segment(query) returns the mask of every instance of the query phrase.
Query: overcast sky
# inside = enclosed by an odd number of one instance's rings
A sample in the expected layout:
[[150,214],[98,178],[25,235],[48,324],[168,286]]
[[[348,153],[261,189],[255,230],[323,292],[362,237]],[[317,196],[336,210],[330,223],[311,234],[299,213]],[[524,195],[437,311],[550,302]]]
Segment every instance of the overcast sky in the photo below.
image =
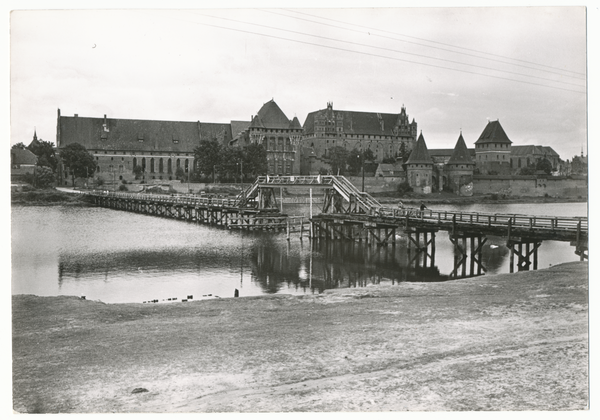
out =
[[325,108],[328,101],[338,110],[399,113],[404,104],[411,120],[415,119],[429,148],[453,148],[461,131],[469,148],[478,138],[489,120],[499,120],[514,145],[534,144],[551,146],[566,160],[586,149],[586,9],[574,7],[462,8],[362,8],[328,9],[319,8],[154,10],[33,10],[11,12],[11,143],[30,143],[35,128],[39,138],[55,142],[57,108],[64,115],[134,119],[218,122],[247,120],[272,98],[290,119],[296,115],[302,124],[309,112]]

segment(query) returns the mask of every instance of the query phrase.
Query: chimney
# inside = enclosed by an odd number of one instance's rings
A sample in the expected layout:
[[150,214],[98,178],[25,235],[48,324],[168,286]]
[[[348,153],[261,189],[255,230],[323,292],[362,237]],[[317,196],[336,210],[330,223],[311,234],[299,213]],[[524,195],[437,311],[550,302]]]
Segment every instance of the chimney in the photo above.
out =
[[78,114],[74,114],[74,117],[78,117]]

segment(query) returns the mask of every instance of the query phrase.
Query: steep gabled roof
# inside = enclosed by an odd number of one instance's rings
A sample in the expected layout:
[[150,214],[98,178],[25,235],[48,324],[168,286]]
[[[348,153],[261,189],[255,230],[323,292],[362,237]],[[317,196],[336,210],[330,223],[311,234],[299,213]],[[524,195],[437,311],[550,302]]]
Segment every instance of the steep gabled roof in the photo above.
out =
[[191,152],[197,147],[200,140],[208,140],[215,139],[225,142],[231,140],[231,124],[193,122],[121,119],[104,118],[74,117],[59,116],[60,148],[72,143],[80,143],[89,150],[120,150],[143,151],[153,150],[167,152]]
[[421,132],[418,138],[416,145],[414,149],[410,155],[406,163],[409,164],[429,164],[433,165],[433,162],[428,152],[426,144],[423,136]]
[[452,154],[447,164],[473,164],[470,153],[466,146],[465,142],[461,133],[458,139]]
[[298,121],[298,127],[294,127],[294,121],[290,121],[276,103],[272,100],[263,105],[251,123],[250,128],[284,129],[297,128],[301,128],[301,127]]
[[511,144],[512,142],[508,137],[499,122],[500,121],[490,121],[486,126],[483,131],[479,138],[474,144],[491,143],[506,143]]
[[251,123],[250,121],[240,121],[232,120],[231,123],[231,127],[232,137],[236,137],[248,129]]
[[538,146],[532,145],[519,145],[515,146],[511,146],[511,156],[528,156],[543,155],[544,153],[542,148]]
[[36,165],[38,157],[28,149],[23,149],[15,148],[11,150],[11,165]]
[[542,149],[546,155],[547,156],[559,157],[559,155],[552,147],[548,146],[541,146]]
[[[341,119],[343,123],[343,132],[347,134],[364,135],[378,135],[395,136],[399,134],[395,130],[400,120],[407,120],[404,107],[401,111],[405,114],[397,114],[353,111],[335,110],[331,108],[327,108],[311,112],[307,115],[303,126],[304,134],[308,135],[316,133],[315,124],[315,120],[321,118],[330,118]],[[413,125],[415,123],[413,118]]]
[[380,170],[384,172],[395,172],[395,173],[404,171],[402,164],[398,162],[390,164],[380,163],[378,166],[378,170]]

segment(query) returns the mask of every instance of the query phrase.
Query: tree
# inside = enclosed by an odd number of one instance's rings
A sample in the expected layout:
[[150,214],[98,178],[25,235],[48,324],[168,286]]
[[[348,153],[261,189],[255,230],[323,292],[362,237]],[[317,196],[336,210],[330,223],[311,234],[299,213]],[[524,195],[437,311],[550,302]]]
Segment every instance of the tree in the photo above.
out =
[[234,180],[240,178],[240,165],[243,165],[244,156],[244,152],[241,148],[228,146],[226,146],[221,148],[221,164],[217,168],[220,177],[224,178],[228,180]]
[[34,179],[35,181],[35,186],[39,188],[46,188],[52,185],[55,180],[54,172],[51,167],[45,166],[36,166]]
[[199,146],[194,149],[195,165],[198,171],[207,175],[214,175],[215,167],[220,165],[222,161],[221,158],[222,147],[216,139],[210,140],[201,140]]
[[553,169],[551,162],[548,159],[544,158],[538,161],[536,165],[536,170],[540,171],[540,170],[545,172],[547,174],[551,174]]
[[530,164],[530,165],[520,168],[518,172],[519,175],[534,175],[536,171],[536,165],[534,164]]
[[60,152],[60,157],[68,171],[72,177],[72,183],[75,187],[75,177],[92,177],[96,168],[96,163],[93,155],[89,153],[85,147],[78,143],[73,143],[64,147]]
[[330,163],[332,170],[332,174],[336,175],[345,173],[348,159],[349,153],[347,149],[341,146],[334,146],[329,152],[329,157]]
[[184,169],[180,166],[179,165],[176,169],[175,174],[176,179],[179,180],[183,179],[185,173]]
[[132,171],[134,175],[136,180],[142,175],[143,171],[143,167],[140,165],[136,165],[133,169]]
[[26,146],[21,142],[15,144],[10,148],[13,149],[20,149],[25,150],[26,148]]
[[30,145],[28,149],[38,157],[38,165],[43,166],[47,166],[51,167],[53,171],[57,171],[58,161],[55,152],[54,143],[47,141],[39,140],[39,141]]
[[363,162],[363,157],[358,149],[355,148],[350,151],[347,159],[348,169],[351,174],[356,175],[360,174]]
[[263,145],[259,144],[251,144],[243,148],[243,171],[244,175],[250,174],[254,178],[257,176],[266,174],[268,170],[267,152]]

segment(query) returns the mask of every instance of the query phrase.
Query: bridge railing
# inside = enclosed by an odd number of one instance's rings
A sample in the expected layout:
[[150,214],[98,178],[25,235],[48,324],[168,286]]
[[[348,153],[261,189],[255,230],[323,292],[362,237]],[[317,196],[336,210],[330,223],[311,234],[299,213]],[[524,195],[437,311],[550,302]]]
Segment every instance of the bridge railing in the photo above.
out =
[[361,192],[349,181],[345,177],[341,176],[336,176],[338,177],[333,177],[333,183],[335,188],[339,188],[343,193],[349,197],[353,195],[356,199],[362,206],[367,213],[371,214],[380,210],[383,207],[380,203],[367,193]]
[[587,232],[588,228],[588,217],[570,217],[512,214],[468,212],[439,211],[427,209],[421,210],[417,208],[396,208],[382,207],[377,214],[384,217],[402,218],[406,217],[440,223],[453,223],[468,224],[476,226],[508,226],[510,222],[512,227],[521,228],[552,230],[567,230],[574,231],[579,228],[582,232]]
[[187,195],[179,194],[168,195],[154,194],[133,193],[102,191],[94,191],[89,194],[94,195],[119,198],[138,200],[153,202],[193,205],[203,205],[215,207],[236,207],[238,203],[235,198],[196,197]]

